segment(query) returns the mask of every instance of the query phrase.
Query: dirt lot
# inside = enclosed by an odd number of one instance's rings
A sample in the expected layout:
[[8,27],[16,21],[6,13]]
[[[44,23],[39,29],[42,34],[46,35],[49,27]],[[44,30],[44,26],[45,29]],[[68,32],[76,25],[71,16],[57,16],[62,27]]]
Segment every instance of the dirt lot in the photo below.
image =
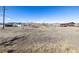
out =
[[59,53],[63,52],[61,53],[68,52],[79,52],[79,41],[78,43],[79,39],[79,28],[77,27],[61,27],[45,26],[41,26],[37,28],[32,28],[34,27],[25,26],[27,27],[6,27],[4,30],[0,29],[0,52],[3,53],[27,53],[25,52],[30,53],[30,52],[33,53]]

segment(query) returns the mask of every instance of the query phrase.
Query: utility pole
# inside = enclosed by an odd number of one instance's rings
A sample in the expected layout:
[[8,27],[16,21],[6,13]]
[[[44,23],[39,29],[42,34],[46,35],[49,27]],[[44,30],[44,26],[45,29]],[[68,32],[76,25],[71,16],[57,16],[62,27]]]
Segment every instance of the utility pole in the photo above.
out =
[[5,29],[5,6],[3,6],[3,29]]

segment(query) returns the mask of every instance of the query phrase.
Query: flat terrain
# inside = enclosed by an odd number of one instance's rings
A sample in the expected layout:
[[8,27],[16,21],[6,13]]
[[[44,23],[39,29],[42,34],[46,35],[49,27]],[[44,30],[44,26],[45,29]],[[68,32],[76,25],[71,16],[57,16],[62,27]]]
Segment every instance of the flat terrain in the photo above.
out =
[[0,29],[0,52],[3,53],[27,53],[25,52],[30,53],[51,53],[49,52],[54,53],[59,53],[63,52],[61,53],[68,52],[79,52],[79,27],[62,27],[46,26],[41,26],[37,28],[32,27],[28,26],[24,26],[26,27],[6,27],[4,30]]

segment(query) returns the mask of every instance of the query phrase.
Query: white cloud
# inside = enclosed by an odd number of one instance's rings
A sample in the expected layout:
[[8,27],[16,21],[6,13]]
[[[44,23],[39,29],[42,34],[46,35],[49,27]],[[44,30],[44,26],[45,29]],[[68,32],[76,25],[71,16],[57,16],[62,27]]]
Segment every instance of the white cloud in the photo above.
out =
[[7,18],[7,20],[11,20],[11,18]]
[[[5,22],[10,22],[14,20],[8,17],[5,17]],[[4,17],[0,16],[0,22],[3,22],[3,18]]]

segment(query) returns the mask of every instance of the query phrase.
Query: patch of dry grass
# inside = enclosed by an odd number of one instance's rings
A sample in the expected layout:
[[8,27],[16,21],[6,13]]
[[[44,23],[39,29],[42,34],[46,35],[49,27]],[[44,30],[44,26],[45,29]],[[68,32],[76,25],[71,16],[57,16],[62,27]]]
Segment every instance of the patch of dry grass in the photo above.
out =
[[30,27],[18,28],[17,27],[11,28],[7,28],[4,30],[0,29],[0,34],[1,32],[0,39],[0,43],[4,43],[1,45],[0,46],[0,52],[3,53],[3,52],[8,53],[14,53],[12,52],[21,53],[19,52],[27,53],[25,52],[30,53],[70,53],[79,52],[79,45],[78,47],[79,43],[78,45],[79,37],[78,28],[74,29],[76,27],[65,27],[67,28],[63,27],[53,27],[39,26],[38,28],[36,27],[32,28],[34,27]]

